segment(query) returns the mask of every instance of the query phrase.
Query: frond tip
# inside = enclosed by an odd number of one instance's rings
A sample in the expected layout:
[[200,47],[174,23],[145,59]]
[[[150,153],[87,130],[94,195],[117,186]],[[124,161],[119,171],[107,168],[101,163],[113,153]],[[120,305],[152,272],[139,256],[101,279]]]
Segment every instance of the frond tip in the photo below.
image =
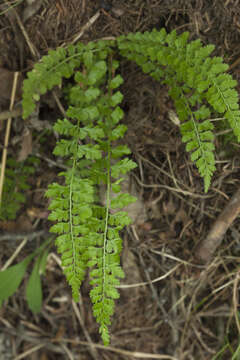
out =
[[100,247],[90,247],[89,250],[90,258],[89,265],[94,267],[93,268],[90,273],[91,279],[90,283],[94,288],[90,291],[90,295],[93,305],[93,313],[97,321],[100,325],[100,331],[105,345],[109,344],[109,334],[108,327],[111,323],[111,317],[114,312],[114,300],[119,299],[119,292],[115,287],[121,283],[119,279],[124,278],[124,273],[120,265],[120,254],[122,247],[122,241],[119,235],[119,231],[123,226],[117,228],[112,226],[108,230],[108,238],[102,237],[102,243],[99,243]]
[[203,106],[199,110],[192,113],[191,116],[191,120],[181,124],[182,141],[186,144],[186,151],[191,152],[191,160],[195,162],[200,174],[204,180],[204,188],[206,193],[209,188],[212,176],[215,170],[216,170],[215,165],[214,150],[215,148],[213,142],[214,138],[213,129],[213,124],[209,120],[205,120],[199,123],[198,121],[202,118],[204,118],[210,115],[208,109]]

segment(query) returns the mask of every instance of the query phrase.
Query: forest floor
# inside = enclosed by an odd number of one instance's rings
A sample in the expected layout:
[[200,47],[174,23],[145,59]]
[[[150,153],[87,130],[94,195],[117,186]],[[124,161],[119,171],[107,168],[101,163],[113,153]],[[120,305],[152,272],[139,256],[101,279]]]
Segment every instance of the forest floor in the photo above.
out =
[[[42,280],[44,296],[41,314],[33,315],[26,305],[23,283],[16,294],[6,301],[0,311],[0,359],[11,359],[48,360],[52,359],[87,360],[170,359],[181,360],[240,359],[240,354],[237,350],[240,343],[239,300],[240,218],[235,218],[207,266],[198,265],[194,260],[199,244],[206,238],[214,223],[237,190],[240,176],[239,145],[234,142],[226,145],[220,135],[215,141],[217,166],[209,192],[204,194],[203,183],[182,144],[179,127],[171,121],[171,113],[174,109],[166,88],[143,74],[137,66],[125,61],[120,68],[125,81],[121,88],[125,98],[123,106],[125,113],[124,122],[128,125],[127,142],[138,165],[134,175],[145,218],[129,227],[124,234],[124,247],[122,262],[126,274],[117,304],[111,329],[111,346],[104,348],[99,337],[98,328],[92,315],[87,283],[82,285],[80,305],[72,305],[71,292],[64,278],[54,246],[48,258],[46,273]],[[204,45],[215,44],[214,55],[223,57],[225,62],[230,65],[229,73],[238,81],[240,76],[240,0],[102,0],[11,1],[0,0],[0,114],[9,108],[9,97],[14,71],[20,71],[23,79],[36,62],[50,50],[77,40],[86,42],[133,32],[164,28],[169,32],[176,28],[178,34],[188,30],[191,40],[199,38]],[[27,200],[18,213],[17,220],[0,222],[0,269],[24,241],[25,246],[13,263],[32,251],[47,237],[50,225],[47,216],[48,203],[44,195],[49,183],[57,180],[58,164],[52,152],[56,139],[52,132],[46,131],[46,124],[50,128],[56,119],[62,117],[61,109],[62,93],[58,90],[54,97],[51,93],[41,98],[39,114],[39,129],[26,129],[21,118],[13,118],[8,154],[22,161],[31,153],[40,159],[35,174],[29,178],[30,189],[25,192]],[[4,138],[5,122],[0,124],[1,144]]]

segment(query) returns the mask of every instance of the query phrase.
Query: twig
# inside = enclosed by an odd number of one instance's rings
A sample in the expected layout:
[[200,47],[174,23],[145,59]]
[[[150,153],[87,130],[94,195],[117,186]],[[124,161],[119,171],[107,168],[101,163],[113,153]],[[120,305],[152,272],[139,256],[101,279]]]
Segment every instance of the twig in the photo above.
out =
[[53,89],[52,93],[55,100],[59,109],[63,116],[63,117],[67,117],[66,113],[57,95],[55,91]]
[[[71,42],[73,44],[75,43],[81,38],[85,31],[89,29],[94,23],[98,18],[100,15],[100,11],[97,11],[96,14],[91,17],[88,22],[84,25],[79,33],[75,36]],[[64,43],[60,46],[62,47],[66,46],[66,43]]]
[[98,11],[95,15],[91,17],[87,23],[82,27],[82,29],[79,34],[77,34],[74,38],[71,43],[74,44],[76,42],[81,38],[85,31],[89,29],[94,23],[98,18],[100,15],[100,11]]
[[[7,121],[6,133],[5,134],[4,146],[2,156],[1,170],[0,179],[0,206],[2,201],[2,196],[4,180],[6,164],[7,156],[7,149],[9,141],[10,132],[11,126],[11,117],[9,117]],[[12,90],[11,96],[10,107],[10,112],[11,110],[12,112],[15,99],[16,92],[17,86],[17,82],[19,74],[18,72],[15,72],[14,75]]]
[[211,259],[218,246],[220,245],[227,230],[233,222],[240,212],[240,190],[239,188],[232,198],[223,211],[218,217],[207,236],[199,245],[196,250],[196,257],[204,263],[208,263]]
[[239,272],[237,272],[234,282],[233,287],[233,299],[234,315],[238,331],[238,336],[240,333],[240,328],[239,313],[238,308],[239,304],[238,293],[239,285],[238,287],[240,277],[239,274]]
[[237,66],[240,64],[240,57],[238,57],[229,67],[227,71],[231,71]]

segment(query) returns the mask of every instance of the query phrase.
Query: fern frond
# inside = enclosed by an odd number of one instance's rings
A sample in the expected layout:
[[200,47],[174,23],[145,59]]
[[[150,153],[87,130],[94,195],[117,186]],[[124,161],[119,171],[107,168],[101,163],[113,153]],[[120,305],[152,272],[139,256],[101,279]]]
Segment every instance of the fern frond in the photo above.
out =
[[[67,171],[61,173],[65,180],[63,185],[54,183],[50,185],[46,195],[51,198],[49,219],[57,223],[50,229],[57,234],[56,244],[62,258],[62,262],[68,283],[72,286],[73,298],[77,300],[80,286],[87,268],[90,268],[92,290],[90,294],[93,305],[93,312],[100,327],[100,332],[105,344],[109,343],[109,327],[114,309],[114,300],[120,297],[116,287],[124,276],[120,263],[122,242],[119,232],[131,222],[127,214],[119,210],[135,200],[131,195],[120,192],[125,174],[136,166],[132,160],[126,157],[130,152],[126,145],[119,145],[115,142],[126,134],[127,127],[121,123],[124,113],[120,106],[124,96],[118,89],[123,81],[122,77],[115,73],[119,63],[112,58],[117,48],[122,56],[137,63],[143,71],[169,87],[169,94],[174,102],[179,119],[183,142],[204,181],[204,189],[208,190],[215,167],[214,150],[214,127],[209,119],[211,114],[215,112],[221,113],[228,121],[236,136],[240,141],[240,113],[237,93],[235,89],[236,83],[229,74],[226,74],[227,66],[220,57],[211,56],[214,49],[213,45],[203,46],[200,40],[188,42],[189,33],[178,34],[174,31],[168,34],[163,30],[121,36],[114,41],[105,41],[91,42],[86,45],[80,44],[50,52],[37,64],[24,82],[23,91],[23,117],[26,118],[34,109],[40,95],[60,84],[63,78],[71,78],[71,82],[65,90],[65,96],[69,106],[66,112],[66,118],[56,122],[54,129],[60,136],[53,153],[64,158],[68,167]],[[99,185],[106,185],[106,204],[101,206],[97,193]]]
[[[228,121],[239,142],[240,138],[240,112],[238,102],[238,94],[234,88],[236,83],[229,74],[225,73],[229,66],[223,63],[223,59],[219,57],[210,57],[215,47],[212,45],[202,46],[200,39],[188,43],[188,33],[184,33],[178,36],[175,31],[167,35],[164,29],[157,33],[154,29],[151,33],[147,32],[142,34],[138,33],[120,37],[117,41],[121,54],[130,60],[134,61],[141,67],[144,72],[148,73],[156,80],[161,81],[169,86],[169,93],[174,101],[179,119],[185,121],[190,118],[188,125],[183,126],[182,130],[185,134],[184,141],[190,141],[187,145],[187,151],[194,151],[190,157],[195,163],[201,176],[203,176],[205,191],[209,188],[211,177],[215,169],[214,160],[213,132],[209,122],[202,123],[202,128],[199,124],[207,118],[203,118],[195,119],[198,109],[208,108],[210,112],[214,111],[222,114]],[[186,140],[188,130],[189,132],[189,140]]]
[[[100,326],[100,332],[105,344],[109,344],[109,334],[108,329],[114,309],[114,301],[118,296],[117,286],[124,275],[120,265],[120,255],[122,247],[122,241],[118,232],[131,221],[126,214],[122,212],[111,215],[111,209],[119,209],[134,201],[133,197],[127,194],[120,194],[115,198],[111,200],[112,187],[120,192],[121,188],[121,174],[125,174],[137,165],[129,159],[120,160],[112,166],[112,159],[118,159],[131,152],[126,145],[119,145],[113,148],[112,143],[124,135],[127,127],[119,123],[123,116],[123,112],[119,105],[124,97],[117,89],[122,83],[121,75],[112,76],[113,71],[118,67],[118,63],[113,61],[108,65],[102,54],[85,51],[82,56],[85,71],[78,71],[74,77],[76,84],[72,86],[67,95],[70,105],[66,112],[67,118],[56,122],[53,129],[62,137],[57,143],[53,153],[68,160],[69,170],[60,174],[65,177],[65,185],[51,184],[46,195],[52,199],[50,206],[51,213],[48,220],[58,221],[50,230],[58,234],[56,241],[57,248],[61,255],[63,268],[68,282],[72,286],[73,298],[77,301],[80,286],[87,268],[91,268],[90,272],[92,289],[90,294],[93,305],[93,313]],[[103,183],[107,185],[107,199],[106,206],[97,206],[96,186]]]

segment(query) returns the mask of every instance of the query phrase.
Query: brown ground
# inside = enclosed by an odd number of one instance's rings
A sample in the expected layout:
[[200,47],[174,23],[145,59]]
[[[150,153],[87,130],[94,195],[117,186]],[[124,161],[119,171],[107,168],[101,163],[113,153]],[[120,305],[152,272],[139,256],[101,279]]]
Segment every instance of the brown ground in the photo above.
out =
[[[44,293],[43,311],[34,317],[27,307],[24,295],[24,286],[2,307],[0,315],[0,359],[29,359],[34,360],[59,359],[104,360],[136,359],[170,359],[185,360],[232,359],[239,343],[240,328],[238,306],[238,276],[240,225],[239,218],[234,222],[226,234],[221,245],[214,254],[213,261],[205,268],[194,264],[197,245],[206,237],[214,222],[238,187],[239,167],[239,145],[232,143],[232,150],[228,153],[220,140],[216,140],[217,156],[217,168],[210,191],[206,196],[203,192],[203,184],[182,145],[178,127],[169,120],[169,111],[173,109],[165,88],[142,74],[135,65],[123,63],[123,74],[128,74],[122,90],[125,96],[124,108],[126,112],[125,122],[129,125],[127,140],[139,167],[135,174],[139,190],[143,197],[148,219],[139,225],[131,226],[124,236],[125,246],[122,259],[127,276],[123,284],[136,284],[148,282],[148,285],[122,288],[113,321],[111,347],[102,348],[95,322],[91,314],[87,284],[83,285],[80,307],[72,305],[70,290],[66,284],[56,256],[52,255],[48,262],[46,275],[43,279]],[[0,67],[12,71],[19,70],[24,75],[41,56],[64,43],[69,43],[78,35],[85,42],[107,37],[164,27],[169,31],[176,29],[179,33],[189,30],[191,39],[200,38],[204,44],[216,44],[215,54],[224,57],[225,62],[231,65],[231,74],[238,80],[240,73],[238,60],[240,55],[240,0],[151,0],[105,1],[81,0],[31,1],[24,0],[13,10],[0,14]],[[32,151],[41,158],[37,177],[30,179],[31,189],[27,194],[27,203],[16,221],[1,224],[2,230],[0,237],[9,234],[8,241],[0,241],[0,268],[24,239],[16,236],[22,233],[37,235],[43,230],[45,235],[37,236],[25,246],[25,254],[30,253],[47,235],[49,223],[46,219],[47,201],[43,196],[48,184],[55,178],[58,168],[50,164],[55,138],[51,137],[40,147],[39,138],[46,136],[44,129],[32,132]],[[61,113],[53,97],[49,101],[42,97],[40,119],[52,123]],[[0,80],[0,111],[7,110],[6,86],[12,86]],[[21,138],[21,119],[17,119],[11,133],[12,139]],[[0,0],[0,12],[7,8],[7,1]],[[10,139],[10,153],[14,152],[14,142]],[[99,12],[98,16],[92,24],[87,22]],[[26,152],[31,151],[31,146],[24,142]]]

